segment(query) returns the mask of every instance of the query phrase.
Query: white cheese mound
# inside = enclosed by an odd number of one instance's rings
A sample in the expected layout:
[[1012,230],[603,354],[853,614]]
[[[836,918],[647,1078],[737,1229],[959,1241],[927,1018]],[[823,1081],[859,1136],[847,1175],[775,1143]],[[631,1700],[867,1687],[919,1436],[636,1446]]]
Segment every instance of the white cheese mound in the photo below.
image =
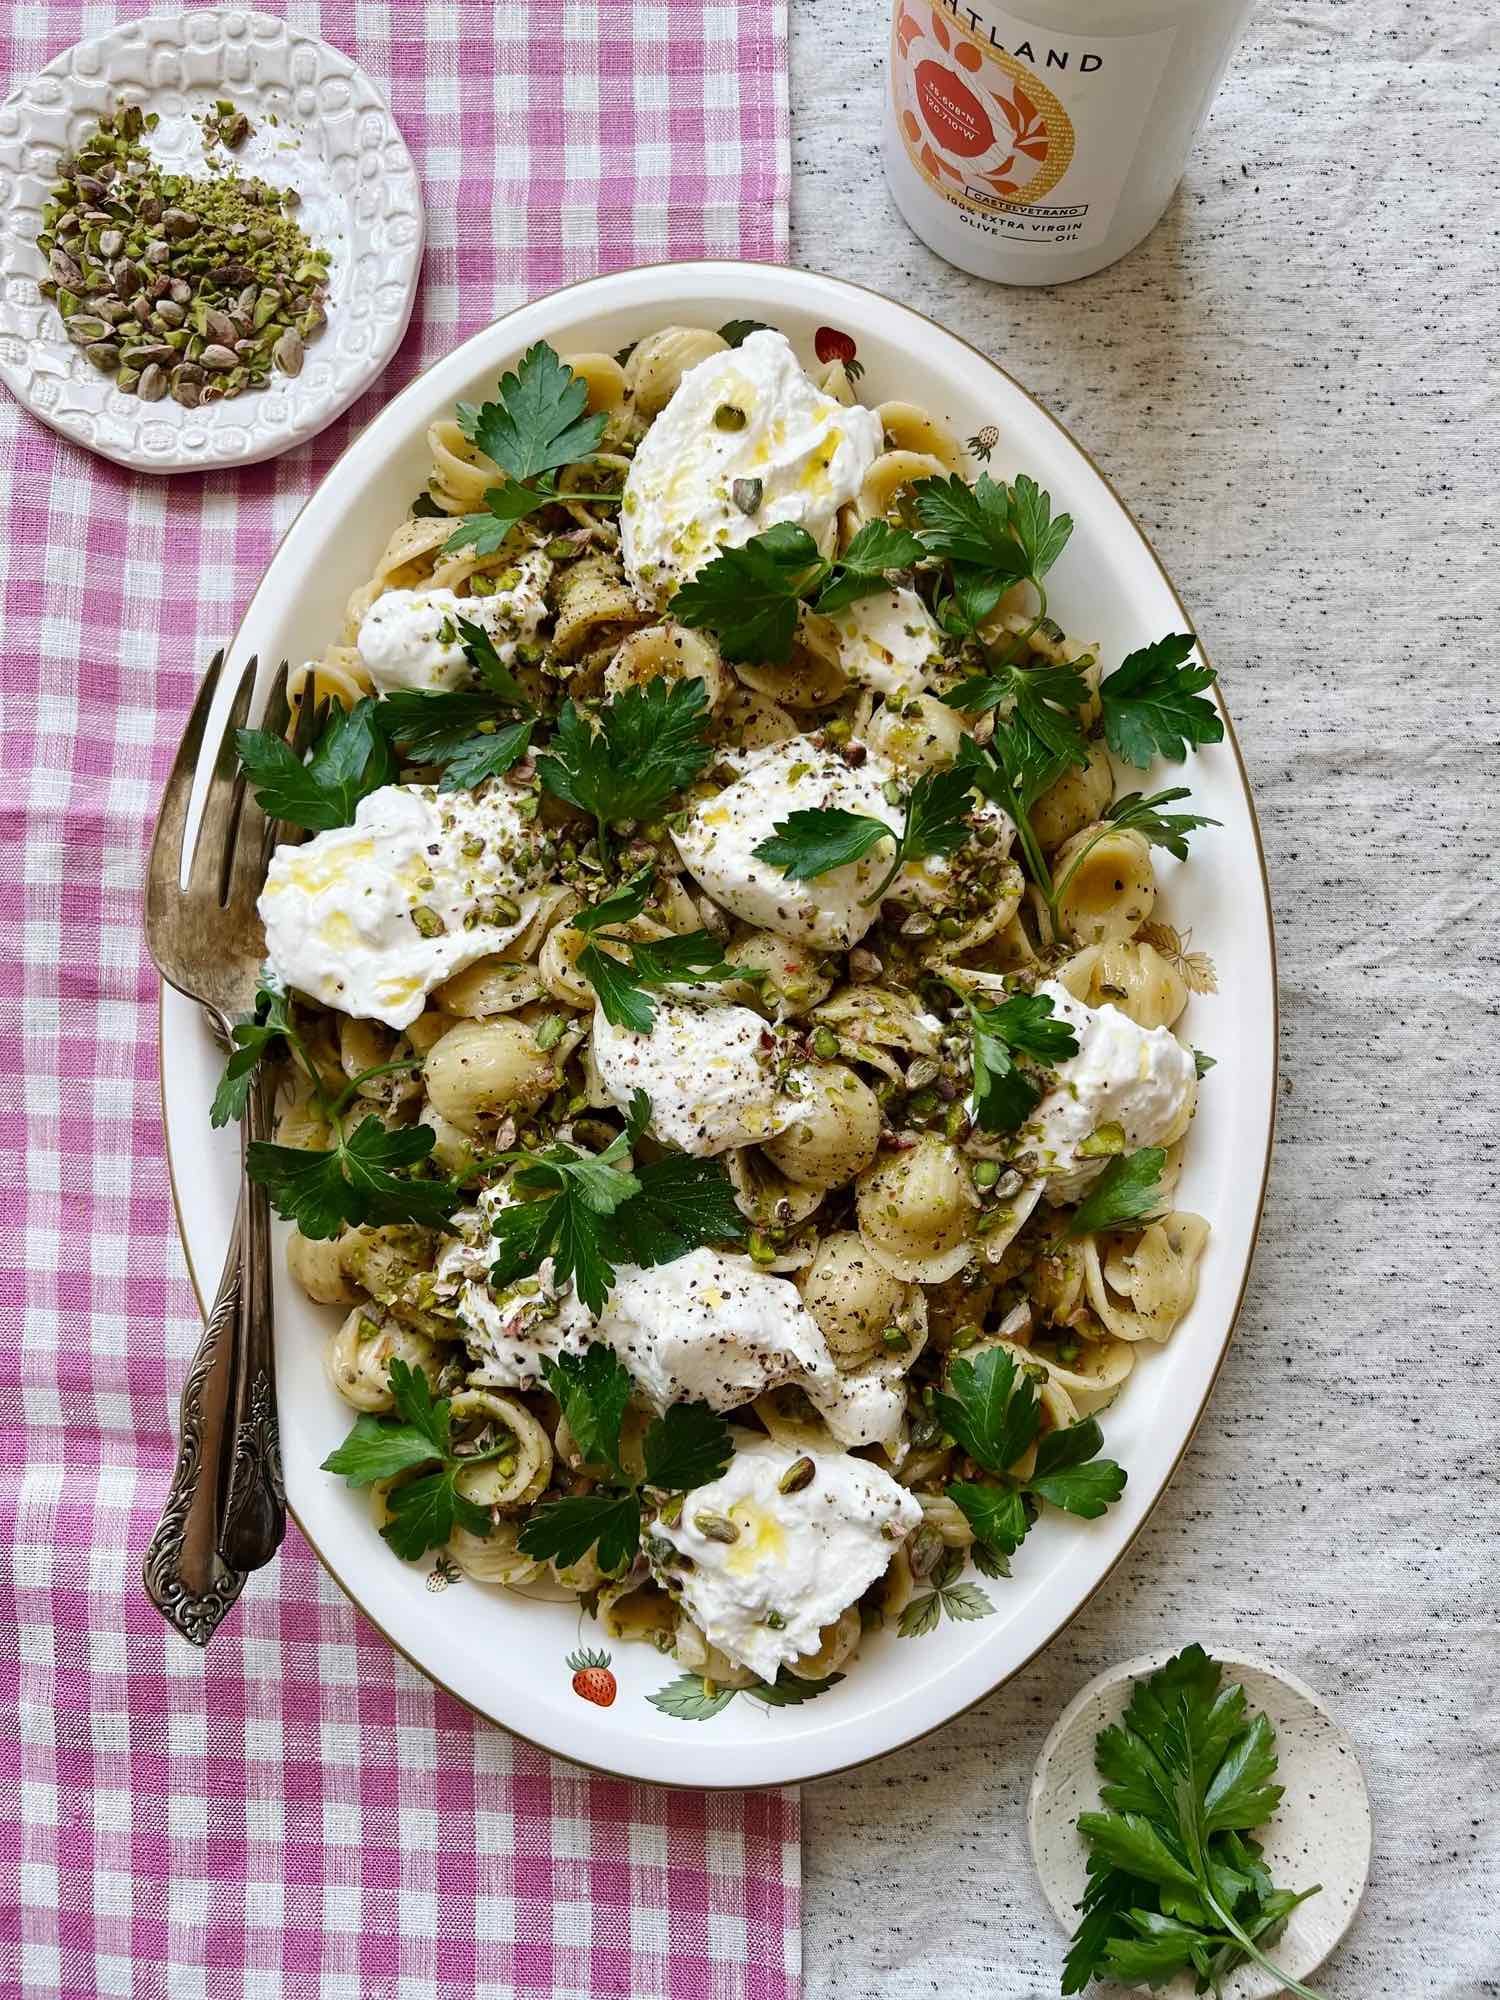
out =
[[[803,1455],[791,1448],[744,1435],[729,1467],[719,1479],[688,1493],[675,1524],[658,1519],[650,1530],[692,1561],[689,1569],[667,1564],[661,1573],[680,1585],[680,1601],[712,1645],[769,1682],[784,1664],[818,1650],[821,1634],[884,1573],[898,1545],[923,1519],[918,1501],[880,1467],[843,1453],[815,1453],[812,1482],[790,1494],[779,1489],[786,1471]],[[713,1538],[695,1524],[705,1516],[729,1521],[737,1532],[734,1541]]]
[[594,1064],[603,1087],[622,1110],[628,1108],[634,1090],[644,1089],[652,1101],[651,1131],[662,1142],[701,1158],[774,1137],[796,1119],[796,1100],[777,1096],[770,1038],[760,1016],[738,1005],[695,1004],[656,995],[652,1030],[646,1035],[608,1023],[601,1007],[595,1010],[592,1037]]
[[[285,984],[332,1008],[401,1030],[421,1013],[427,994],[449,976],[512,942],[536,911],[527,893],[543,875],[535,836],[503,781],[491,781],[485,790],[440,794],[432,787],[392,784],[360,800],[352,826],[324,831],[301,845],[282,845],[272,857],[259,903],[269,961]],[[495,899],[518,908],[514,917],[496,912]]]
[[892,847],[883,842],[861,860],[805,881],[792,880],[753,852],[791,812],[834,807],[882,820],[899,834],[903,809],[888,802],[882,787],[894,777],[893,767],[870,753],[856,766],[804,736],[770,747],[747,760],[744,775],[717,796],[696,807],[674,840],[684,865],[717,903],[754,926],[824,948],[847,948],[858,942],[877,919],[877,907],[863,908],[861,899],[874,891],[890,866]]
[[862,598],[829,618],[838,636],[841,668],[850,679],[889,696],[899,694],[912,695],[925,690],[928,664],[941,658],[941,632],[917,593],[901,586]]
[[[880,420],[872,410],[841,405],[809,380],[785,336],[764,330],[689,370],[642,440],[625,484],[621,514],[622,555],[626,572],[644,603],[659,604],[724,546],[737,546],[781,522],[795,523],[807,530],[824,555],[832,553],[838,509],[856,496],[883,443]],[[734,499],[735,481],[759,481],[760,495],[752,513]]]
[[658,1410],[683,1401],[702,1401],[721,1413],[749,1403],[767,1390],[791,1383],[802,1387],[841,1444],[896,1441],[905,1400],[888,1385],[839,1374],[820,1329],[789,1279],[762,1271],[745,1255],[700,1248],[672,1263],[648,1268],[623,1265],[601,1315],[595,1321],[569,1288],[558,1289],[550,1258],[535,1276],[493,1293],[487,1280],[494,1253],[488,1227],[495,1211],[510,1199],[496,1190],[457,1222],[463,1233],[442,1252],[436,1267],[437,1296],[455,1301],[485,1385],[523,1390],[541,1385],[543,1358],[582,1352],[595,1340],[610,1346],[627,1368],[640,1394]]
[[1055,1083],[1035,1109],[1022,1134],[1022,1144],[1037,1154],[1050,1199],[1074,1201],[1108,1164],[1108,1155],[1080,1155],[1078,1147],[1103,1125],[1119,1125],[1124,1135],[1124,1151],[1165,1144],[1180,1136],[1196,1096],[1197,1082],[1193,1057],[1168,1028],[1143,1029],[1112,1004],[1095,1009],[1077,1000],[1057,981],[1045,981],[1035,991],[1052,999],[1054,1014],[1073,1027],[1079,1051],[1057,1065]]
[[513,664],[519,644],[534,639],[548,609],[544,593],[552,566],[547,556],[535,552],[517,564],[515,581],[487,596],[461,596],[445,587],[387,590],[374,600],[360,624],[356,643],[363,663],[379,692],[449,690],[468,684],[474,678],[458,635],[458,618],[480,626],[489,634],[502,663]]

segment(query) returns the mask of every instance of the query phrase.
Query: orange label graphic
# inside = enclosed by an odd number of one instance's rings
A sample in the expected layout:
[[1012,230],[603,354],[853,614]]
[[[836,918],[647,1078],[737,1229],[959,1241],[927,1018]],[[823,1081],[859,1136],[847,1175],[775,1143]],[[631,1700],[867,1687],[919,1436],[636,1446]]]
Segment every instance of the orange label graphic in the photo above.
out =
[[1074,157],[1074,126],[1061,102],[1030,67],[1005,51],[987,44],[961,24],[932,7],[901,2],[895,11],[893,65],[897,120],[910,160],[929,185],[948,194],[990,195],[1007,204],[1027,205],[1039,201],[1057,185]]

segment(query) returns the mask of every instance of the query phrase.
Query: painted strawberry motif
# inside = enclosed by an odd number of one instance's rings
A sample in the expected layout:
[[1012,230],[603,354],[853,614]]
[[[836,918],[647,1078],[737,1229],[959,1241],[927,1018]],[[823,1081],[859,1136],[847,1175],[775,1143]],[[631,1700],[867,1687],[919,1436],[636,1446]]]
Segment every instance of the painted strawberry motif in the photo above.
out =
[[581,1650],[567,1656],[567,1666],[573,1670],[572,1687],[574,1692],[583,1699],[601,1707],[608,1707],[615,1701],[618,1689],[616,1679],[610,1668],[610,1655],[604,1651]]
[[862,364],[858,362],[856,344],[852,336],[841,330],[828,326],[822,326],[815,331],[814,348],[818,360],[826,365],[837,361],[843,364],[851,380],[856,380],[863,371]]

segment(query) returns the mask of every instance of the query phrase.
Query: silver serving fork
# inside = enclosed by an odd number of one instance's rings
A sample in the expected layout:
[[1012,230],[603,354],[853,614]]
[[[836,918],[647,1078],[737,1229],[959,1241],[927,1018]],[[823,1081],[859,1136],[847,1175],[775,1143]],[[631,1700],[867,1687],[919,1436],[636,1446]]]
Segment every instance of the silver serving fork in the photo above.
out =
[[[270,1561],[285,1532],[285,1509],[275,1402],[268,1204],[263,1190],[245,1181],[223,1276],[183,1389],[178,1457],[166,1507],[143,1568],[147,1593],[169,1621],[195,1644],[205,1645],[237,1597],[249,1571]],[[242,673],[215,761],[185,890],[180,885],[189,798],[224,660],[221,651],[211,663],[183,737],[162,800],[146,876],[147,945],[162,977],[202,1006],[221,1041],[253,1004],[265,947],[256,907],[274,832],[238,771],[234,733],[246,720],[256,678],[255,658]],[[248,1099],[243,1142],[268,1137],[272,1111],[270,1093],[258,1080]],[[289,715],[284,664],[273,685],[264,726],[283,732]],[[299,739],[313,716],[306,701],[299,716]]]

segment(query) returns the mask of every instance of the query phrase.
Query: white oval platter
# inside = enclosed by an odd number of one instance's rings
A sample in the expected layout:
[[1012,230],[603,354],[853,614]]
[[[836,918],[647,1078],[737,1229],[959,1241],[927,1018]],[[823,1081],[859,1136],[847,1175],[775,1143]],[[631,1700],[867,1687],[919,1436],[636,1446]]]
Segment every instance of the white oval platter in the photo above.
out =
[[[1031,1534],[1008,1582],[988,1583],[996,1615],[913,1638],[873,1634],[843,1682],[810,1704],[773,1710],[741,1697],[703,1723],[671,1719],[645,1699],[679,1671],[643,1644],[611,1647],[619,1697],[606,1709],[575,1697],[565,1655],[601,1635],[573,1606],[543,1604],[469,1581],[433,1596],[424,1566],[400,1564],[377,1537],[363,1499],[317,1468],[351,1421],[324,1377],[320,1351],[331,1316],[278,1276],[277,1341],[282,1438],[290,1503],[305,1533],[341,1586],[412,1663],[482,1714],[551,1751],[624,1776],[703,1787],[745,1787],[806,1780],[885,1753],[942,1724],[1013,1675],[1070,1620],[1130,1546],[1185,1451],[1223,1360],[1247,1277],[1270,1152],[1277,1050],[1274,955],[1264,862],[1242,765],[1231,733],[1182,771],[1164,766],[1144,782],[1191,782],[1196,809],[1217,818],[1184,868],[1162,856],[1159,912],[1214,958],[1219,990],[1192,998],[1181,1029],[1218,1062],[1204,1088],[1177,1200],[1212,1221],[1195,1307],[1162,1351],[1147,1353],[1104,1421],[1109,1450],[1130,1472],[1124,1499],[1097,1523],[1048,1517]],[[231,668],[258,654],[264,683],[277,662],[320,652],[429,469],[425,427],[460,399],[479,397],[538,338],[562,351],[613,350],[668,322],[710,325],[748,314],[780,325],[810,363],[815,329],[832,324],[857,340],[864,400],[916,399],[966,438],[995,425],[994,473],[1030,472],[1077,523],[1068,550],[1048,580],[1053,613],[1073,636],[1100,641],[1109,668],[1133,648],[1187,625],[1185,610],[1139,529],[1085,452],[1015,381],[973,348],[913,311],[839,280],[769,266],[710,262],[652,267],[587,281],[521,308],[471,339],[399,395],[346,451],[289,530],[232,641]],[[237,1150],[232,1135],[211,1132],[207,1113],[221,1060],[193,1007],[168,989],[161,1020],[164,1114],[180,1224],[200,1297],[215,1287],[236,1203]],[[206,741],[215,744],[237,673],[227,673]]]
[[[44,423],[77,443],[140,472],[167,473],[224,469],[274,456],[318,434],[374,382],[402,342],[414,304],[424,236],[423,206],[415,167],[389,110],[366,74],[340,51],[282,20],[241,8],[192,9],[127,22],[61,53],[0,104],[0,221],[6,276],[0,291],[0,379]],[[68,339],[56,307],[37,289],[47,261],[35,243],[59,161],[111,110],[129,103],[160,117],[146,144],[169,172],[207,173],[198,117],[221,97],[249,114],[256,130],[232,158],[239,170],[300,194],[299,219],[316,245],[329,251],[328,326],[310,343],[301,374],[196,411],[123,394]]]

